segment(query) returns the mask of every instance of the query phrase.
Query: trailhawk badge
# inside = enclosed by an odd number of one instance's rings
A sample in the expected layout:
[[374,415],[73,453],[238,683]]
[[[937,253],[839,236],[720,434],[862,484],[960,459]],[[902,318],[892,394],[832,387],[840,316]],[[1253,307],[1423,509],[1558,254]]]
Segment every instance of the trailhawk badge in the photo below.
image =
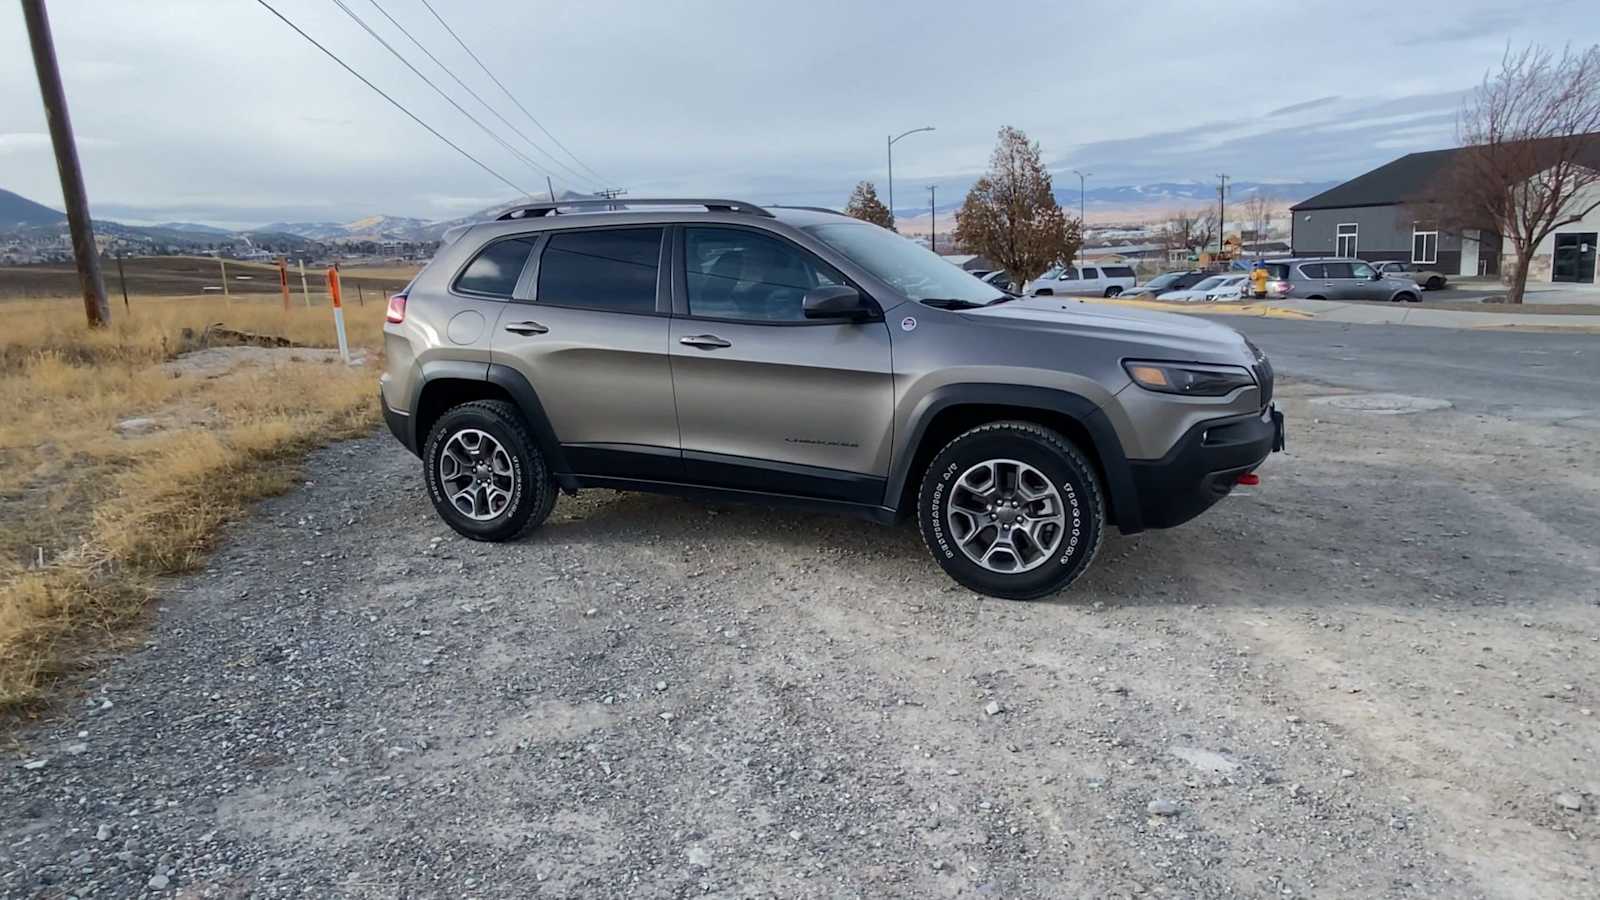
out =
[[903,331],[909,332],[914,331],[917,327],[918,323],[916,318],[912,316],[907,316],[901,320],[900,326]]

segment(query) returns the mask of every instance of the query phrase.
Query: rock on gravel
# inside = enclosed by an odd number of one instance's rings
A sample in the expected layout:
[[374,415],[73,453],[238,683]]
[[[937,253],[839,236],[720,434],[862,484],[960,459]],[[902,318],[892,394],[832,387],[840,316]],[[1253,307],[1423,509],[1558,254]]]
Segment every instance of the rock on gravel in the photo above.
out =
[[1169,817],[1178,815],[1180,811],[1179,805],[1174,801],[1166,799],[1156,799],[1149,802],[1146,807],[1147,813],[1154,816]]

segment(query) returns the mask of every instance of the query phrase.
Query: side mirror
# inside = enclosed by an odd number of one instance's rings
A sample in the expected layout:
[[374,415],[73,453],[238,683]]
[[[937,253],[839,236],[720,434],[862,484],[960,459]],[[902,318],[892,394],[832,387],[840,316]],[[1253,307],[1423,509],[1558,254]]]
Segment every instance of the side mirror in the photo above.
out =
[[845,319],[858,320],[868,318],[875,312],[869,303],[855,288],[841,285],[828,285],[815,288],[805,294],[802,301],[803,315],[809,319]]
[[1371,280],[1376,281],[1383,279],[1385,277],[1384,274],[1378,271],[1374,270],[1371,276]]

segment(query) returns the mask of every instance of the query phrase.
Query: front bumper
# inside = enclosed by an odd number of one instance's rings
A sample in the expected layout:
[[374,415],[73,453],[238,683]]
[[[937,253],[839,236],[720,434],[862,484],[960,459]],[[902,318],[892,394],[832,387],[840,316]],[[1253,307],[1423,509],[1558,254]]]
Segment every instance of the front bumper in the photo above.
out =
[[1206,421],[1193,426],[1161,460],[1129,462],[1138,501],[1141,525],[1146,528],[1167,528],[1187,522],[1230,493],[1239,476],[1253,471],[1272,453],[1285,447],[1284,417],[1270,403],[1258,413]]

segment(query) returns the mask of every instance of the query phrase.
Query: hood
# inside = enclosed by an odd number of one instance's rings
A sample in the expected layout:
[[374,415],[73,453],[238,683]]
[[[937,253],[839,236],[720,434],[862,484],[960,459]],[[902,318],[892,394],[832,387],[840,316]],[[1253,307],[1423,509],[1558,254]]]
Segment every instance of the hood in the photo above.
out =
[[1254,360],[1241,334],[1231,328],[1196,317],[1058,297],[1029,297],[993,306],[959,312],[963,318],[979,324],[1034,329],[1090,338],[1098,338],[1159,349],[1161,358],[1248,365]]

